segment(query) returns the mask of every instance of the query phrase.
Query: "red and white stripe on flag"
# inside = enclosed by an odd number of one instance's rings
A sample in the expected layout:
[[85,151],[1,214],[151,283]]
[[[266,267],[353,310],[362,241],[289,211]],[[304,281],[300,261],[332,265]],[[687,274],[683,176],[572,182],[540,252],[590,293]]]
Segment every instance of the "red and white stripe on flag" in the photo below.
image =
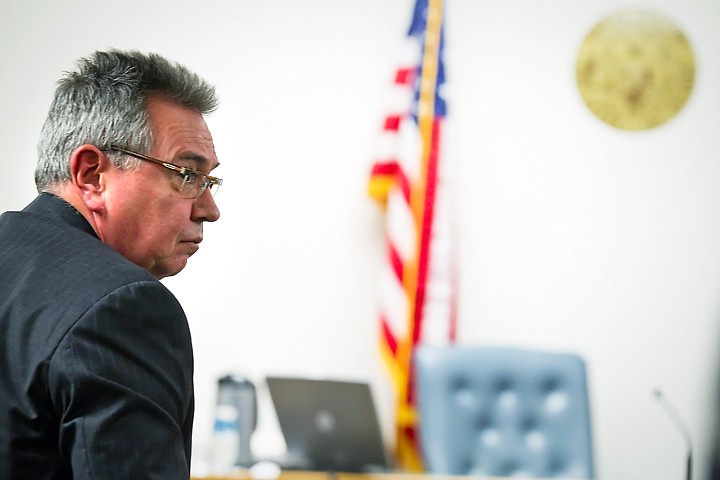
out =
[[381,145],[382,149],[372,170],[368,191],[384,208],[387,259],[381,276],[380,305],[381,348],[396,389],[397,399],[396,422],[396,454],[399,466],[412,470],[422,470],[422,458],[419,450],[412,364],[413,349],[420,343],[444,344],[454,342],[456,325],[456,293],[454,259],[454,247],[448,168],[441,160],[441,131],[445,114],[445,105],[441,90],[444,80],[444,67],[442,61],[442,0],[417,0],[408,37],[411,55],[396,72],[391,101],[395,106],[385,119]]

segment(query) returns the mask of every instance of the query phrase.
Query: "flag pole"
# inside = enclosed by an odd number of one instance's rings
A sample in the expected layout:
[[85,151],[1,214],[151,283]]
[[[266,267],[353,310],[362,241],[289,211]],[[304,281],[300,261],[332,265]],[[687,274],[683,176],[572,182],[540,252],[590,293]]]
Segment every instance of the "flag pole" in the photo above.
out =
[[410,301],[408,315],[408,334],[399,346],[399,359],[401,368],[406,374],[398,392],[397,422],[397,455],[400,465],[407,470],[418,471],[423,470],[423,465],[417,429],[417,416],[414,399],[414,380],[412,370],[412,353],[420,337],[424,292],[425,275],[427,270],[429,239],[431,232],[431,217],[435,186],[434,180],[437,166],[433,139],[436,134],[435,107],[442,19],[442,0],[429,0],[427,8],[421,64],[421,72],[417,110],[418,126],[422,143],[420,176],[412,186],[410,203],[413,216],[419,232],[413,261],[407,263],[404,275],[404,288]]

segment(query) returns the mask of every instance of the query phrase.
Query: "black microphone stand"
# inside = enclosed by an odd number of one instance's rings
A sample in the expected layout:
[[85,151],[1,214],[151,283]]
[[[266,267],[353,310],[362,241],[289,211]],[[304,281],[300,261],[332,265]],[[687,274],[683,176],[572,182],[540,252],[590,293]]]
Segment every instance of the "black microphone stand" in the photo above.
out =
[[655,389],[654,394],[655,398],[659,401],[670,418],[685,439],[687,446],[687,463],[686,480],[692,480],[692,444],[689,432],[685,424],[679,415],[664,395],[660,389]]

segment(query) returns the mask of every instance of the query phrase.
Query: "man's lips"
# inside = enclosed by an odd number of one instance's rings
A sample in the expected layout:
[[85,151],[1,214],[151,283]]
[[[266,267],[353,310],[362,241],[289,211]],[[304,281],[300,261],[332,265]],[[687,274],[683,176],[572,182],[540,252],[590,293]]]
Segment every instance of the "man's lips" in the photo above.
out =
[[195,253],[199,248],[199,244],[203,241],[202,237],[197,237],[192,239],[182,240],[180,243],[188,247],[188,251],[189,255],[191,255]]

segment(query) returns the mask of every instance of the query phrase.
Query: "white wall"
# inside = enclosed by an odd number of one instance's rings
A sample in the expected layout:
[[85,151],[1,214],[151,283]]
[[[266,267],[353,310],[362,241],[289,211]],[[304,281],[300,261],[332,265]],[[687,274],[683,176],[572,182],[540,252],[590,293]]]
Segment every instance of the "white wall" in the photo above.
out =
[[[683,476],[684,441],[650,395],[660,385],[689,425],[698,454],[696,474],[702,476],[714,414],[720,296],[720,63],[715,49],[720,43],[720,3],[700,0],[646,0],[628,4],[619,1],[447,0],[447,57],[450,113],[445,158],[454,168],[460,238],[460,342],[522,345],[577,351],[589,362],[598,479],[646,478],[669,480]],[[208,226],[203,248],[181,275],[165,281],[187,310],[195,342],[197,403],[194,456],[199,465],[207,459],[216,377],[233,369],[256,378],[264,403],[254,448],[263,455],[281,451],[281,439],[261,381],[268,372],[371,380],[386,433],[391,436],[392,395],[379,357],[374,303],[383,248],[380,214],[364,192],[397,54],[409,22],[412,0],[125,1],[121,2],[0,0],[0,59],[3,75],[0,103],[3,187],[0,191],[0,210],[20,209],[35,196],[32,178],[37,137],[57,78],[80,56],[109,47],[158,51],[195,69],[218,87],[223,106],[209,119],[226,182],[219,193],[222,221]],[[666,14],[682,27],[693,45],[698,66],[695,90],[680,115],[658,129],[626,133],[603,124],[585,108],[574,82],[575,57],[583,38],[595,23],[620,8],[640,6]]]

